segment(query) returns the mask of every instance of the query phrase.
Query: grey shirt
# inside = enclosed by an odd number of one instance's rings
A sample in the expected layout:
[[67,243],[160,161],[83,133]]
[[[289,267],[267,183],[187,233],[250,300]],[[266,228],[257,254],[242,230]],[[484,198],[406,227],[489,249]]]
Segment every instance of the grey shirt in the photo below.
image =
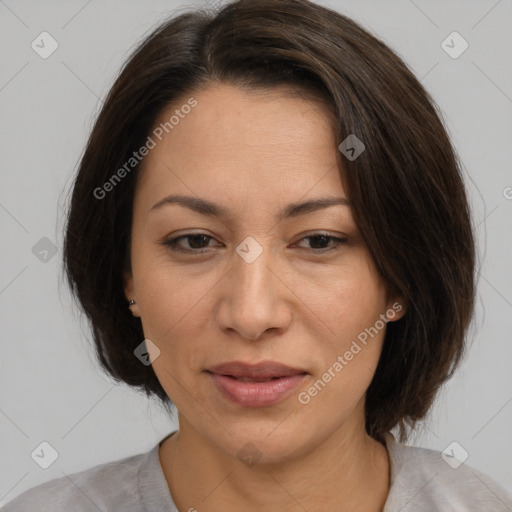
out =
[[[98,465],[65,477],[57,478],[27,490],[3,507],[3,512],[178,512],[170,493],[159,459],[158,450],[160,445],[170,434],[149,451],[111,462]],[[383,512],[464,512],[468,511],[489,512],[512,512],[512,495],[482,473],[464,464],[454,469],[443,459],[438,451],[408,446],[396,442],[393,436],[389,433],[384,436],[390,460],[391,485]],[[186,512],[195,510],[202,511],[198,497],[198,503],[191,503]]]

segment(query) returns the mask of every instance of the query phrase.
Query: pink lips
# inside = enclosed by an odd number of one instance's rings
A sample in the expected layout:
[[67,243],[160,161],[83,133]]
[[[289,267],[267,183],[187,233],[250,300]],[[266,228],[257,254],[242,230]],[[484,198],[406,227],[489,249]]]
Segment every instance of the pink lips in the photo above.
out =
[[251,407],[257,407],[273,405],[281,401],[289,395],[293,389],[297,387],[307,374],[304,370],[292,368],[272,361],[263,362],[255,365],[235,361],[215,366],[208,370],[217,388],[226,398],[240,406]]

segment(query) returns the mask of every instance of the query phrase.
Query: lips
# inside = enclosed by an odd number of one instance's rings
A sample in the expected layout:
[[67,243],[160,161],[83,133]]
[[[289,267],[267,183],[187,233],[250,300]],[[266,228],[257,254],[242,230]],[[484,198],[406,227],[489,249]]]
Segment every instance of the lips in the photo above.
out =
[[269,361],[253,365],[235,361],[211,367],[207,372],[211,377],[215,386],[222,396],[230,402],[243,407],[259,407],[275,405],[285,399],[303,380],[307,374],[304,370],[294,368],[275,362]]
[[305,370],[293,368],[273,361],[267,361],[256,364],[250,364],[237,361],[225,363],[213,367],[208,370],[212,373],[233,377],[242,380],[263,382],[268,380],[306,373]]

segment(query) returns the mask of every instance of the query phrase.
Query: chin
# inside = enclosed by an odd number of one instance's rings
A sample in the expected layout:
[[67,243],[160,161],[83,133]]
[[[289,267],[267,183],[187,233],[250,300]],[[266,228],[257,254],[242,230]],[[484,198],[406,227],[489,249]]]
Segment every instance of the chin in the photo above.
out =
[[291,428],[286,429],[281,426],[276,427],[276,422],[272,421],[259,426],[253,425],[239,426],[232,438],[229,434],[221,444],[220,448],[249,467],[255,464],[275,464],[284,463],[295,458],[308,451],[308,445],[313,444],[312,440],[303,438],[303,434]]

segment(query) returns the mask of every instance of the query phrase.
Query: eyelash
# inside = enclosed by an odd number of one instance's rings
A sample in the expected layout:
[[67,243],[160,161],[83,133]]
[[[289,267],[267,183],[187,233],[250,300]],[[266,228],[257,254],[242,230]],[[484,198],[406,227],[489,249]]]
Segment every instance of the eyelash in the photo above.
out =
[[[208,249],[188,249],[178,248],[178,241],[182,239],[188,239],[196,236],[199,237],[205,237],[209,239],[214,239],[211,236],[200,233],[189,233],[191,234],[186,234],[173,238],[162,241],[161,244],[167,247],[174,251],[195,254],[202,254],[208,252]],[[340,238],[324,233],[319,232],[300,239],[299,242],[316,238],[325,238],[334,241],[334,245],[327,248],[319,249],[312,249],[314,254],[324,254],[331,251],[340,249],[340,246],[348,242],[347,238]]]

